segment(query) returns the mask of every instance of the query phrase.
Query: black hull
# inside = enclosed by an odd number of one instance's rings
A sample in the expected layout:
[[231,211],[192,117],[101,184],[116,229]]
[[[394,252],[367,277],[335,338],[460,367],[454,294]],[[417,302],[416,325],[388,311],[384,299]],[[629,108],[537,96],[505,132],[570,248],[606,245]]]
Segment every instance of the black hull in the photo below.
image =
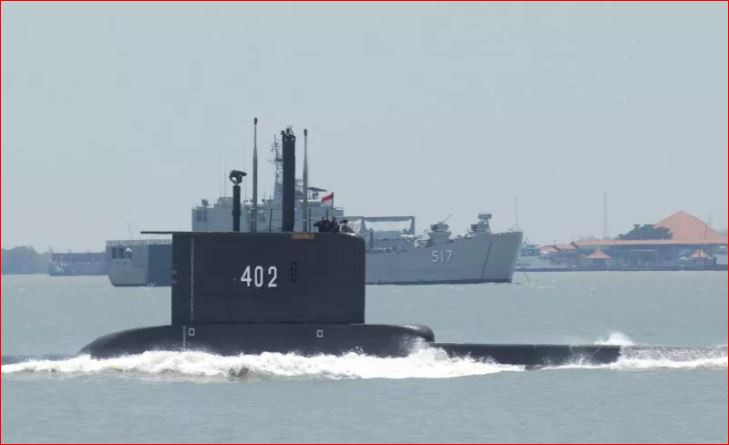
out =
[[443,280],[421,281],[369,281],[365,284],[372,285],[436,285],[449,284],[453,285],[468,284],[495,283],[511,283],[512,279],[464,279],[462,280]]
[[567,363],[578,363],[601,364],[616,362],[620,356],[621,347],[614,345],[550,345],[528,344],[470,344],[448,343],[432,343],[432,346],[442,349],[451,357],[470,357],[474,359],[487,360],[502,364],[533,366],[540,366],[561,365]]
[[658,266],[636,267],[576,267],[554,268],[515,269],[515,272],[658,272],[681,271],[727,271],[727,265],[708,265],[706,266],[689,267],[687,266]]
[[508,344],[471,344],[435,343],[432,331],[424,326],[405,326],[350,324],[293,324],[210,324],[163,326],[128,330],[101,337],[83,348],[81,352],[100,358],[139,353],[156,350],[197,350],[221,355],[258,354],[265,352],[294,353],[307,356],[322,354],[339,355],[352,352],[381,357],[403,357],[412,352],[414,345],[427,344],[443,350],[451,357],[468,357],[478,360],[513,365],[522,365],[530,367],[556,365],[572,362],[602,364],[616,361],[620,355],[620,346],[589,346]]
[[176,325],[134,329],[110,334],[99,338],[83,348],[80,353],[88,353],[95,357],[109,357],[130,354],[137,354],[153,350],[197,350],[222,355],[255,354],[266,352],[293,353],[307,356],[321,354],[341,355],[352,351],[375,356],[407,356],[416,343],[434,341],[431,329],[423,326],[394,326],[390,325],[287,323],[283,324],[221,324]]

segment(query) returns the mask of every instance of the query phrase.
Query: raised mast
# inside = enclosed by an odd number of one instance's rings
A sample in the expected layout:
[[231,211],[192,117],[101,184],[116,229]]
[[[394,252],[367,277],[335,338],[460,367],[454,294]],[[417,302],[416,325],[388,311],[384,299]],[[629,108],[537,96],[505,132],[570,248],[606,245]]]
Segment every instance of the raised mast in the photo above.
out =
[[302,210],[303,232],[310,232],[310,226],[308,206],[308,130],[304,128],[304,152],[303,175],[303,203]]
[[250,232],[257,232],[258,208],[258,166],[257,143],[257,118],[254,118],[254,127],[253,150],[253,164],[252,168],[253,172],[252,207],[252,213],[250,221]]
[[283,172],[282,189],[282,232],[294,232],[295,181],[295,136],[290,127],[281,132],[282,144]]

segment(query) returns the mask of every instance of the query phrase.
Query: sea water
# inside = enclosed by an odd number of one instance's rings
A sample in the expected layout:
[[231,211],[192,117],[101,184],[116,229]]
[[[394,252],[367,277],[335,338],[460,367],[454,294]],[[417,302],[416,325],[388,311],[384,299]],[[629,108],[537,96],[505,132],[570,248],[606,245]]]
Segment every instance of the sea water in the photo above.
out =
[[[421,323],[432,327],[439,342],[623,344],[623,357],[616,363],[598,366],[577,363],[537,370],[449,358],[440,350],[421,346],[405,358],[378,358],[354,354],[310,357],[271,353],[225,357],[198,352],[158,352],[101,360],[75,354],[84,345],[102,334],[129,328],[169,323],[169,288],[113,288],[105,277],[2,276],[2,442],[433,442],[727,442],[727,272],[564,272],[516,274],[514,284],[412,286],[368,286],[367,321],[373,323]],[[19,358],[45,354],[67,355],[59,359]]]

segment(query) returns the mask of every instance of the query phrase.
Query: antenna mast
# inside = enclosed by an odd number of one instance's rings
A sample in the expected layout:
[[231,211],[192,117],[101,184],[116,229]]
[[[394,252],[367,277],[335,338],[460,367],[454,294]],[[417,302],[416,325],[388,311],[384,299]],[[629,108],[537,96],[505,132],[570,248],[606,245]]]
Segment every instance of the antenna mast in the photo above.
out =
[[[225,185],[224,181],[225,173],[223,163],[222,154],[219,158],[219,167],[221,171],[223,174],[220,178],[218,186],[219,188],[219,192],[218,196],[223,197],[225,192],[224,191]],[[217,178],[218,174],[216,174]]]
[[303,232],[310,232],[310,226],[308,206],[308,130],[304,128],[304,153],[303,176],[303,219]]
[[226,173],[226,166],[225,155],[223,155],[222,158],[222,168],[223,178],[222,182],[223,186],[223,197],[227,197],[227,188],[223,185],[225,184],[224,180]]
[[250,224],[250,232],[257,232],[258,208],[258,166],[257,143],[257,116],[254,119],[253,157],[252,174],[253,175],[252,198],[252,214]]

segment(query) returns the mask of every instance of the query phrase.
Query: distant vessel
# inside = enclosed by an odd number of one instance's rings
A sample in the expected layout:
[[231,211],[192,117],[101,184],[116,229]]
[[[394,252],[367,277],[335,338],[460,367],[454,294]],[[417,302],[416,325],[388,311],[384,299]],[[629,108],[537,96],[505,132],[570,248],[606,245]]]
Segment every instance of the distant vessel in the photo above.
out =
[[172,279],[171,273],[172,257],[171,239],[146,239],[144,240],[121,240],[107,241],[106,250],[108,265],[108,275],[111,283],[115,286],[170,286]]
[[[466,234],[453,237],[449,227],[444,221],[432,225],[424,236],[416,236],[414,216],[387,216],[383,217],[345,216],[343,208],[334,206],[333,193],[325,189],[308,186],[307,172],[305,167],[304,179],[295,181],[295,196],[294,227],[296,231],[310,232],[314,223],[322,218],[348,219],[356,235],[364,239],[366,248],[366,283],[371,284],[417,284],[511,282],[523,234],[517,231],[492,233],[490,226],[491,214],[480,214],[476,223],[471,225]],[[112,241],[107,242],[110,282],[116,286],[168,286],[171,282],[171,242],[166,240]],[[275,138],[271,148],[275,169],[274,196],[261,200],[254,210],[254,199],[243,202],[239,221],[241,232],[280,232],[282,226],[283,166],[279,143]],[[211,232],[230,231],[233,197],[219,197],[212,206],[207,199],[192,209],[191,227],[193,232]]]
[[373,223],[380,223],[397,219],[392,217],[370,218],[366,217],[352,218],[355,223],[359,222],[359,230],[354,231],[366,241],[366,281],[370,284],[420,284],[455,283],[504,282],[511,281],[522,236],[521,232],[492,233],[490,227],[491,214],[479,214],[477,223],[471,225],[467,233],[463,236],[452,237],[448,225],[443,222],[432,224],[425,237],[414,237],[415,218],[407,217],[411,222],[410,229],[401,233],[393,231],[376,231],[368,227]]
[[568,269],[570,267],[565,264],[556,262],[547,256],[542,254],[537,244],[523,243],[520,248],[516,264],[516,270],[521,271],[559,271]]
[[728,263],[727,258],[727,250],[726,246],[722,246],[722,248],[719,248],[715,254],[714,253],[715,262],[717,269],[722,270],[727,270]]
[[48,265],[48,274],[52,276],[100,275],[107,274],[107,260],[104,252],[94,252],[74,253],[71,252],[67,253],[52,253]]

